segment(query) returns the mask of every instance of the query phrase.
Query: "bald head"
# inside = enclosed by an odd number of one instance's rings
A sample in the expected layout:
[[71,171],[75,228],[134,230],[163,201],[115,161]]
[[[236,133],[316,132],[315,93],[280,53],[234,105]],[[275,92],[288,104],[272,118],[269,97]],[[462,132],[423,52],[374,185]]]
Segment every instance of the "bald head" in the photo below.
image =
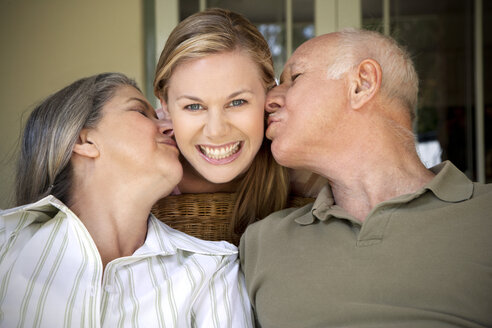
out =
[[392,39],[376,32],[363,30],[345,29],[341,31],[319,36],[304,43],[296,50],[295,55],[299,58],[305,58],[307,54],[311,54],[311,58],[319,58],[321,62],[328,67],[326,73],[328,79],[339,79],[347,72],[355,68],[365,59],[374,59],[381,67],[382,72],[381,93],[392,101],[398,101],[408,112],[412,121],[415,117],[415,112],[417,104],[418,86],[418,78],[412,61],[408,53]]
[[335,54],[336,43],[335,42],[337,38],[336,33],[332,33],[319,36],[309,40],[300,45],[289,59],[286,64],[280,79],[281,82],[287,78],[286,74],[287,74],[291,71],[295,71],[294,66],[313,66],[313,64],[325,66],[331,64],[330,58],[332,58]]

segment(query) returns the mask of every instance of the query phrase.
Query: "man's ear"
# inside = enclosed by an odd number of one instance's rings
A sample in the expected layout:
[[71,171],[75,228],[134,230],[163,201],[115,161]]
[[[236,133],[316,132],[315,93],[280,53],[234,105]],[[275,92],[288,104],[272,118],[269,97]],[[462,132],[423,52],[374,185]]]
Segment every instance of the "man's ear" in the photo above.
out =
[[168,109],[168,107],[166,101],[162,98],[160,97],[159,99],[161,106],[160,108],[155,109],[158,119],[163,119],[170,120],[170,115]]
[[351,107],[358,110],[377,94],[381,87],[382,71],[379,63],[372,59],[364,59],[358,66],[350,87],[350,99]]
[[99,150],[96,145],[92,142],[90,140],[90,134],[91,130],[89,129],[83,129],[80,134],[78,139],[74,146],[73,151],[75,153],[81,156],[92,158],[97,158],[99,155]]

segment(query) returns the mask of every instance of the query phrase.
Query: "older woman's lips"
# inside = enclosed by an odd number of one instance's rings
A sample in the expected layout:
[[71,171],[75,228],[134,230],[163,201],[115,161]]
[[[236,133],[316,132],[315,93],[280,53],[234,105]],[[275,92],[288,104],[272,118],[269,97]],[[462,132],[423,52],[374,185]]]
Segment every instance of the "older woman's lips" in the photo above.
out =
[[158,141],[158,143],[162,144],[171,145],[169,146],[177,147],[177,146],[176,142],[172,139],[165,139]]

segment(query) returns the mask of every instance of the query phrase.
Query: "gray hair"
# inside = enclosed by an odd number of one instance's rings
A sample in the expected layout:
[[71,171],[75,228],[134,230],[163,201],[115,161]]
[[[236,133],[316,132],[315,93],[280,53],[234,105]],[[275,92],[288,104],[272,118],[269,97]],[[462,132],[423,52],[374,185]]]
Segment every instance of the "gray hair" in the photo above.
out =
[[16,168],[16,183],[15,200],[17,205],[31,203],[51,194],[67,204],[69,200],[70,187],[72,180],[72,168],[70,162],[73,147],[78,139],[82,129],[95,127],[102,117],[101,112],[103,106],[111,99],[118,88],[124,86],[131,86],[138,89],[136,83],[121,73],[103,73],[78,80],[49,96],[32,111],[26,123],[21,142],[20,156]]
[[418,77],[412,60],[408,52],[393,39],[377,32],[350,28],[346,28],[337,33],[338,39],[338,43],[335,50],[334,48],[336,61],[330,67],[328,71],[328,78],[335,79],[341,78],[343,74],[354,68],[365,59],[371,58],[378,62],[382,70],[382,77],[381,92],[390,99],[396,99],[400,101],[402,105],[408,108],[408,112],[412,121],[415,120],[418,94]]

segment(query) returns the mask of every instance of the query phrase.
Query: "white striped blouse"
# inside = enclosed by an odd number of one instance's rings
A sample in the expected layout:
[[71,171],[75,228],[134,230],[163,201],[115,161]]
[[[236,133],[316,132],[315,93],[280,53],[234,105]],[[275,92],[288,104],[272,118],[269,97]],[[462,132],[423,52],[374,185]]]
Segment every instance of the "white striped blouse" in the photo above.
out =
[[109,263],[103,273],[102,262],[94,242],[82,222],[62,203],[51,195],[35,203],[0,212],[0,327],[221,327],[251,327],[253,318],[250,305],[245,291],[243,275],[239,268],[237,247],[225,242],[214,242],[200,240],[170,228],[151,215],[148,221],[148,230],[145,243],[132,256],[116,259]]

